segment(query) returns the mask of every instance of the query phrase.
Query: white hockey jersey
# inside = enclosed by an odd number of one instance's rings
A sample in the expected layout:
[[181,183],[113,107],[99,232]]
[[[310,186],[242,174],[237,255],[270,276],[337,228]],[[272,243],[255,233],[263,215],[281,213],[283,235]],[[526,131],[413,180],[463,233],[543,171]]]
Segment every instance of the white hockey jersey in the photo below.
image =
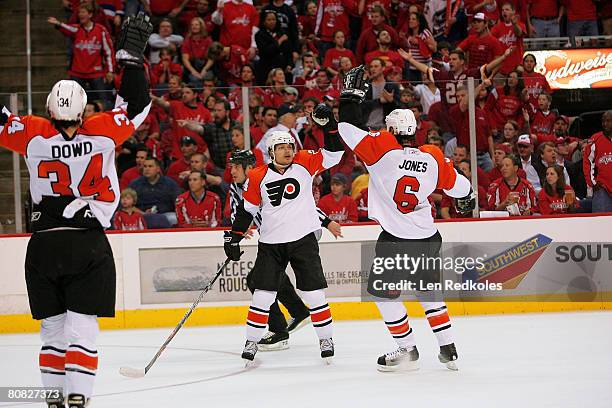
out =
[[39,204],[44,197],[73,197],[80,200],[74,210],[78,210],[87,205],[102,226],[106,228],[110,226],[112,216],[118,205],[120,193],[115,163],[115,149],[130,137],[148,113],[148,108],[130,122],[125,110],[118,108],[112,111],[95,114],[84,121],[74,137],[70,139],[56,129],[48,119],[35,116],[20,116],[10,115],[6,124],[0,128],[0,145],[24,156],[30,175],[30,190],[34,204]]
[[418,148],[403,148],[397,141],[394,135],[387,131],[368,132],[342,121],[338,126],[339,133],[345,142],[365,164],[370,174],[368,189],[368,216],[378,222],[384,230],[398,238],[409,239],[420,239],[430,237],[436,233],[428,197],[437,189],[442,188],[450,197],[466,197],[470,192],[470,183],[466,178],[458,174],[451,163],[435,145],[423,145]]
[[259,217],[260,227],[260,242],[272,244],[292,242],[300,239],[310,233],[321,229],[321,222],[316,207],[312,190],[313,178],[320,172],[337,164],[345,151],[332,152],[322,149],[317,152],[302,150],[298,151],[292,164],[281,174],[272,168],[273,165],[262,165],[250,171],[243,191],[244,208],[255,217]]

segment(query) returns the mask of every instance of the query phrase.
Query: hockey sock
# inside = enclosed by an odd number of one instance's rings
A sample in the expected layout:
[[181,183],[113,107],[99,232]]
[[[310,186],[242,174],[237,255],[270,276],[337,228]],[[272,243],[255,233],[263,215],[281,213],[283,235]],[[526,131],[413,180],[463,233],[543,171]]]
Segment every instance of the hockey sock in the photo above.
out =
[[41,323],[41,337],[43,344],[40,351],[39,358],[39,364],[43,386],[47,388],[59,388],[63,391],[65,380],[65,358],[67,345],[64,334],[64,326],[66,317],[66,313],[43,319]]
[[276,291],[255,290],[253,294],[251,306],[250,305],[247,317],[246,336],[247,340],[259,342],[264,334],[268,321],[270,307],[276,298]]
[[406,309],[402,302],[376,302],[377,306],[386,325],[390,333],[398,345],[399,347],[410,348],[416,345],[416,341],[412,329],[409,325]]
[[420,302],[425,311],[426,316],[430,326],[436,337],[440,346],[446,345],[454,342],[454,338],[452,330],[449,316],[447,312],[447,308],[444,302]]
[[92,395],[95,377],[98,365],[98,354],[96,348],[96,340],[99,330],[97,319],[96,315],[86,315],[70,311],[68,311],[65,326],[65,334],[68,341],[68,347],[66,353],[65,367],[66,373],[66,395],[75,394],[81,394],[88,398]]
[[303,298],[308,305],[312,323],[319,339],[327,339],[332,337],[333,333],[332,317],[330,309],[325,297],[325,293],[323,289],[311,291],[302,291]]

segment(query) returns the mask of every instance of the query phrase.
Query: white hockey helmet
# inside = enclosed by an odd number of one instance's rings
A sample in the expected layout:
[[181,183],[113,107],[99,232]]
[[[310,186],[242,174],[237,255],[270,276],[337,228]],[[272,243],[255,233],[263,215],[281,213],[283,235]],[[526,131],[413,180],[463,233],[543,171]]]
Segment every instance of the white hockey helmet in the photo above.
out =
[[70,80],[59,80],[53,87],[47,98],[46,105],[48,113],[52,119],[64,121],[81,121],[87,102],[87,95],[84,89],[76,81]]
[[385,119],[386,126],[388,131],[392,131],[394,135],[412,136],[416,133],[417,123],[413,112],[409,109],[394,109]]
[[274,162],[274,152],[276,145],[283,144],[291,144],[295,150],[295,140],[292,135],[288,132],[284,131],[273,131],[267,139],[266,142],[266,146],[270,157]]

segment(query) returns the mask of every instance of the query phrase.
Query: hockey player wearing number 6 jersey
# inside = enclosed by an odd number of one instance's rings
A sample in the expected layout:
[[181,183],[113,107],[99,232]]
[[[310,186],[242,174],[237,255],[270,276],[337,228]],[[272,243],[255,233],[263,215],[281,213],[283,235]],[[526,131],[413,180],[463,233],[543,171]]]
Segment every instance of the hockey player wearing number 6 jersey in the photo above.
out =
[[34,319],[41,320],[41,337],[43,344],[38,357],[43,385],[47,388],[59,388],[64,391],[59,398],[46,399],[49,408],[83,408],[91,396],[98,363],[96,340],[98,329],[97,317],[113,317],[115,312],[115,271],[113,253],[104,232],[109,226],[120,197],[119,185],[114,160],[115,149],[134,133],[147,116],[150,106],[147,83],[142,64],[142,55],[152,28],[148,18],[142,15],[126,19],[119,37],[117,59],[124,71],[116,109],[83,118],[87,97],[83,88],[75,81],[62,80],[54,85],[47,99],[47,109],[51,120],[36,116],[15,116],[3,107],[0,117],[0,145],[25,156],[30,176],[30,188],[33,202],[32,223],[33,234],[28,244],[25,263],[25,273],[31,313]]
[[272,162],[268,165],[262,165],[250,171],[243,191],[243,206],[239,207],[231,231],[226,231],[224,248],[228,257],[233,260],[240,260],[239,243],[255,216],[261,215],[257,258],[248,278],[248,285],[253,291],[252,302],[247,316],[246,341],[242,357],[248,363],[253,360],[258,349],[257,343],[261,340],[268,322],[270,307],[276,299],[281,276],[290,262],[296,277],[296,286],[302,293],[302,297],[308,305],[312,322],[318,337],[322,357],[327,361],[334,355],[331,312],[326,301],[324,290],[327,286],[320,259],[317,239],[315,234],[321,227],[312,192],[312,180],[318,173],[334,166],[342,159],[343,145],[336,132],[325,132],[325,148],[315,152],[303,150],[295,151],[295,139],[287,132],[272,132],[266,143]]
[[[396,254],[406,254],[412,258],[421,256],[438,257],[442,238],[434,225],[428,197],[435,189],[442,188],[450,197],[460,197],[456,204],[463,213],[473,208],[474,201],[469,181],[455,170],[452,164],[436,146],[424,145],[417,148],[405,147],[413,144],[416,130],[416,121],[412,111],[405,109],[394,110],[385,119],[387,129],[376,131],[365,131],[353,124],[361,124],[359,104],[363,99],[368,86],[364,79],[364,70],[362,66],[349,71],[345,79],[341,99],[338,130],[344,141],[365,164],[370,175],[368,190],[368,216],[379,223],[383,229],[376,244],[376,256],[395,258]],[[371,272],[367,291],[377,299],[377,305],[390,333],[397,342],[398,349],[378,358],[379,371],[392,371],[416,369],[418,357],[415,338],[409,325],[406,310],[402,302],[384,300],[398,298],[399,292],[385,291],[375,287],[374,281],[379,275]],[[454,362],[457,358],[450,322],[444,302],[430,302],[420,299],[429,323],[439,343],[440,349],[439,360],[450,369],[457,370]],[[426,278],[432,278],[426,273],[433,273],[434,277],[439,271],[427,271],[422,268],[415,272]],[[399,277],[396,269],[385,276],[391,279]]]

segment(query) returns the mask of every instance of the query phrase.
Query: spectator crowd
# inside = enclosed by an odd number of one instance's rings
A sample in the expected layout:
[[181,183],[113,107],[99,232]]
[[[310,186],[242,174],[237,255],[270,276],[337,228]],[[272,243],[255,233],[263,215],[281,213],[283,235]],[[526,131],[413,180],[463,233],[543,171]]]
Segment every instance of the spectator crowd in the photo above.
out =
[[[327,103],[337,116],[342,78],[352,67],[365,63],[371,86],[362,105],[364,124],[374,130],[384,128],[384,117],[396,108],[412,109],[418,124],[413,148],[426,143],[437,145],[468,178],[472,173],[470,157],[476,155],[477,194],[480,209],[522,215],[612,211],[612,111],[602,115],[602,131],[585,140],[570,134],[571,119],[559,113],[552,104],[552,91],[543,75],[534,71],[536,57],[523,51],[524,38],[612,34],[612,1],[587,0],[264,0],[62,0],[67,13],[63,18],[49,17],[47,21],[68,39],[69,76],[88,89],[89,101],[85,116],[110,108],[122,74],[115,67],[113,42],[124,17],[143,11],[150,15],[156,26],[147,48],[147,71],[151,86],[153,107],[145,122],[116,154],[122,194],[114,225],[116,229],[223,226],[229,223],[229,184],[233,181],[228,162],[232,151],[250,146],[260,165],[269,160],[264,141],[272,130],[286,130],[295,137],[297,149],[320,149],[323,145],[323,131],[314,125],[310,115],[318,103]],[[367,221],[368,175],[364,166],[348,148],[340,164],[317,177],[312,190],[320,209],[333,220],[345,223]],[[471,217],[457,212],[452,199],[439,190],[429,198],[436,218]],[[475,78],[476,151],[470,152],[467,77]],[[242,87],[249,87],[248,105],[243,104]]]

